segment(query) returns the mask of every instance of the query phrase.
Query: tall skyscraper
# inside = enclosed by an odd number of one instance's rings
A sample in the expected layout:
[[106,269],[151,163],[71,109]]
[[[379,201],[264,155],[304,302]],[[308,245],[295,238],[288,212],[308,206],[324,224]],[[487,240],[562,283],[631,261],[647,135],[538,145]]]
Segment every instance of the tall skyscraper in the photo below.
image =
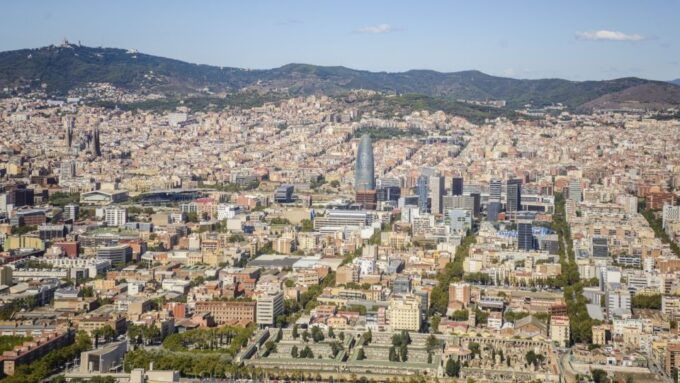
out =
[[480,213],[481,209],[481,194],[479,193],[470,193],[470,196],[473,200],[473,207],[472,212],[474,217],[478,217]]
[[418,205],[421,212],[428,212],[428,177],[424,175],[420,175],[418,179],[416,188],[418,197]]
[[500,200],[495,201],[491,200],[490,200],[487,207],[487,221],[492,222],[497,222],[498,220],[498,216],[501,210],[501,204]]
[[100,133],[98,124],[97,126],[96,124],[93,130],[92,145],[91,151],[93,155],[97,156],[101,156],[100,137]]
[[358,148],[355,171],[355,191],[375,190],[374,165],[374,161],[371,137],[367,134],[364,134],[361,138]]
[[518,231],[518,248],[521,250],[529,251],[533,249],[533,228],[532,221],[528,220],[520,220],[517,225]]
[[501,200],[502,188],[502,181],[498,179],[491,179],[489,183],[489,200],[499,201]]
[[73,132],[75,124],[75,119],[72,117],[68,116],[63,118],[63,124],[65,136],[65,142],[68,148],[72,147],[73,136]]
[[522,181],[519,179],[512,179],[507,181],[507,198],[506,211],[511,212],[521,211],[521,189]]
[[581,183],[580,179],[576,178],[574,178],[570,180],[569,187],[568,192],[569,190],[569,199],[573,200],[574,202],[578,203],[582,202],[582,196]]
[[443,211],[443,196],[445,191],[444,180],[443,176],[436,175],[429,178],[429,186],[431,194],[431,214],[441,214]]
[[462,177],[454,177],[452,178],[451,191],[451,195],[461,195],[463,194],[464,182]]

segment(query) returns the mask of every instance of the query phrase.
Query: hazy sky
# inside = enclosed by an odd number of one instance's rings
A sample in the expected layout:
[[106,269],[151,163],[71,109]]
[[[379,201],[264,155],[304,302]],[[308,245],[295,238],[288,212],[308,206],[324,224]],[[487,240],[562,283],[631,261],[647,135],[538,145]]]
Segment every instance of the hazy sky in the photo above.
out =
[[10,1],[0,3],[0,50],[31,48],[59,43],[64,38],[90,46],[135,48],[142,52],[199,63],[250,68],[271,68],[292,62],[344,66],[375,71],[402,71],[410,69],[432,69],[442,71],[477,69],[490,74],[522,78],[560,77],[577,80],[595,80],[631,76],[667,80],[680,78],[680,0],[568,0],[521,1],[517,0],[421,1],[324,0],[306,1],[179,1],[123,0],[101,1]]

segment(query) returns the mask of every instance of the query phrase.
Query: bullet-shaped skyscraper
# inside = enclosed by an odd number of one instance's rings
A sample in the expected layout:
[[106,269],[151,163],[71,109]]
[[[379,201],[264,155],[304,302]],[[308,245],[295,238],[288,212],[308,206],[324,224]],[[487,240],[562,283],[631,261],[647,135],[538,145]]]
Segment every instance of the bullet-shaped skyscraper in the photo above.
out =
[[375,190],[374,165],[374,161],[371,137],[368,134],[364,134],[360,140],[357,155],[355,173],[355,190],[358,192],[370,190]]

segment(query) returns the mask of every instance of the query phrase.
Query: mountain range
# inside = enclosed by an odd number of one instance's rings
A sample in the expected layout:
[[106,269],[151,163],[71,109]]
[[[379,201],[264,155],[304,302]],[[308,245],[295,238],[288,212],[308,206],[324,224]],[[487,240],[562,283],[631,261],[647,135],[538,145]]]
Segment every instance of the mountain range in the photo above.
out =
[[45,86],[48,93],[55,95],[64,95],[70,90],[95,82],[107,82],[121,88],[143,92],[159,92],[168,95],[178,96],[209,92],[218,93],[252,90],[260,92],[281,92],[293,95],[321,94],[340,95],[354,89],[366,89],[399,94],[416,94],[448,99],[506,100],[509,107],[517,107],[530,103],[538,106],[561,102],[569,107],[590,109],[627,107],[657,109],[680,106],[680,79],[669,82],[654,81],[632,77],[601,81],[572,81],[561,79],[546,79],[528,80],[492,76],[475,70],[445,73],[429,70],[413,70],[396,73],[362,71],[339,66],[320,66],[305,64],[289,64],[275,69],[257,70],[194,64],[122,49],[89,47],[71,44],[57,46],[0,52],[0,89],[24,86]]

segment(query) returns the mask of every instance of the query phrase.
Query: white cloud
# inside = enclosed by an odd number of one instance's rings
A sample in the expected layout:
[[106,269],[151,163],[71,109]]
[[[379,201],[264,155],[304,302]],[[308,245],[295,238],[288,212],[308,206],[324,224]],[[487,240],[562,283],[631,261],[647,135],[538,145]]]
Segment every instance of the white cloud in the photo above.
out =
[[595,30],[597,31],[577,32],[576,37],[581,40],[602,41],[640,41],[644,39],[644,37],[638,34],[627,34],[619,31],[603,30]]
[[355,32],[362,33],[366,33],[377,34],[393,32],[395,29],[390,26],[389,24],[378,24],[380,25],[368,26],[362,27],[355,30]]

